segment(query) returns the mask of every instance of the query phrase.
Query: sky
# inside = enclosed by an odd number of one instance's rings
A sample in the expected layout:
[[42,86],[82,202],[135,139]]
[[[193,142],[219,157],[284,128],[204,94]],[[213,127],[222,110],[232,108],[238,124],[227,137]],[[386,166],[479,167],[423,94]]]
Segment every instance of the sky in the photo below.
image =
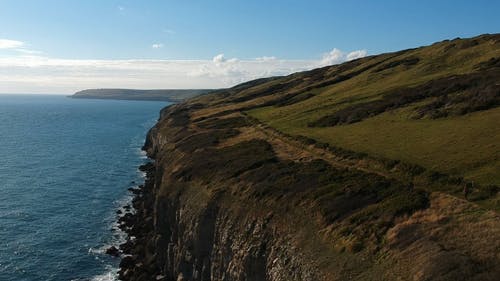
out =
[[449,0],[389,0],[385,1],[351,0],[266,0],[76,0],[0,0],[0,93],[37,93],[68,94],[87,88],[137,88],[141,89],[194,88],[222,88],[260,77],[283,75],[376,54],[421,46],[448,39],[500,32],[500,0],[453,1]]

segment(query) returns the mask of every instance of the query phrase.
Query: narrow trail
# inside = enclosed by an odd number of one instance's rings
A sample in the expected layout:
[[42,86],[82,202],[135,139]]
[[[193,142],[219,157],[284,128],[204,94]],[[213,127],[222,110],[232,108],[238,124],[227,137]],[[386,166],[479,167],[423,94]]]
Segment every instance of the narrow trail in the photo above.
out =
[[[414,177],[410,175],[401,174],[401,172],[392,172],[384,168],[384,163],[380,163],[375,159],[355,159],[355,160],[343,158],[328,150],[312,145],[305,144],[288,136],[264,123],[242,112],[233,112],[221,118],[236,117],[242,117],[248,120],[251,125],[239,128],[240,134],[219,144],[219,147],[229,146],[245,140],[258,139],[263,139],[270,143],[273,147],[278,158],[301,162],[312,161],[316,159],[321,159],[336,168],[355,170],[368,174],[374,174],[390,180],[395,180],[405,184],[413,184],[431,193],[437,192],[442,194],[442,191],[431,189],[432,182],[420,179],[416,182]],[[466,203],[484,209],[490,210],[492,209],[477,202],[472,202],[454,194],[446,192],[444,193]],[[190,126],[193,131],[202,132],[207,130],[192,123]],[[377,167],[379,169],[374,169],[369,166]]]
[[[251,127],[257,132],[264,136],[267,141],[270,142],[277,151],[278,155],[280,155],[280,150],[286,153],[281,153],[281,155],[285,154],[291,150],[296,151],[296,155],[300,155],[303,157],[294,157],[294,155],[289,155],[288,159],[298,161],[310,161],[314,159],[320,159],[325,161],[337,168],[355,169],[364,173],[375,174],[385,178],[395,180],[410,184],[411,180],[405,180],[395,174],[385,173],[381,171],[375,170],[360,166],[358,162],[341,159],[333,153],[325,149],[318,148],[311,145],[307,145],[282,134],[275,129],[259,121],[252,118],[256,124]],[[491,211],[498,215],[498,212],[475,202],[470,201],[450,193],[443,193],[456,199],[463,203],[482,209]],[[428,190],[430,192],[442,193],[443,192]],[[250,118],[251,118],[243,114],[241,115]]]
[[280,146],[277,142],[278,139],[280,142],[304,153],[307,153],[311,159],[321,159],[327,162],[333,166],[337,168],[355,169],[361,171],[365,173],[376,174],[385,178],[396,178],[389,174],[359,166],[352,161],[342,160],[337,156],[331,152],[324,149],[318,148],[311,145],[307,145],[283,135],[277,132],[273,129],[264,124],[260,123],[252,127],[258,131],[267,136],[268,140],[279,150]]

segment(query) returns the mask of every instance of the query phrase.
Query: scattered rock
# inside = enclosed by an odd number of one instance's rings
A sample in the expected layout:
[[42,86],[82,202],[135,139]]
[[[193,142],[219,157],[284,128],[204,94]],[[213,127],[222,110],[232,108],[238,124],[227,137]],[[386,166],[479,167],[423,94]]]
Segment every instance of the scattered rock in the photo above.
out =
[[120,253],[120,250],[114,246],[112,246],[107,249],[106,249],[105,253],[108,255],[116,257],[119,257]]
[[137,195],[141,193],[141,189],[135,188],[128,188],[128,191],[132,192],[133,194]]

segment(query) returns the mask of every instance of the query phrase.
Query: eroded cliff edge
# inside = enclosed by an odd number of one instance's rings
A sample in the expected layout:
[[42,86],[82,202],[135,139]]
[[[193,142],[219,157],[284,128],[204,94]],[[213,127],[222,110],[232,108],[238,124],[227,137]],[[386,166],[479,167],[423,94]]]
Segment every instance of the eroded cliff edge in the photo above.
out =
[[307,149],[238,112],[208,116],[199,115],[205,107],[199,103],[192,102],[169,107],[163,111],[159,122],[149,133],[145,148],[155,164],[144,167],[150,177],[134,202],[137,213],[131,221],[129,232],[133,239],[122,247],[128,256],[122,260],[120,277],[125,280],[495,280],[499,275],[499,226],[497,213],[484,210],[467,201],[439,192],[430,193],[389,177],[331,161],[312,149]]
[[[282,77],[260,79],[192,99],[162,110],[159,122],[149,133],[144,147],[155,162],[142,168],[149,173],[146,183],[138,192],[134,204],[137,213],[125,215],[121,224],[131,237],[122,247],[124,255],[119,276],[124,280],[435,280],[500,280],[500,200],[498,178],[496,141],[500,136],[495,120],[500,112],[500,35],[496,34],[467,39],[446,40],[430,46],[371,57]],[[352,141],[365,144],[370,149],[361,152],[347,149]],[[397,145],[399,153],[388,153]],[[408,143],[414,148],[401,150]],[[444,163],[454,168],[443,170]],[[423,127],[438,128],[430,131]]]

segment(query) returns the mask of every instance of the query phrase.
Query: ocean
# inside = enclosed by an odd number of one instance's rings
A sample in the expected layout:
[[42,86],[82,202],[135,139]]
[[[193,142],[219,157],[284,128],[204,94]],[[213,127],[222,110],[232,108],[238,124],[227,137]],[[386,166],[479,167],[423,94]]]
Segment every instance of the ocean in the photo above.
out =
[[140,149],[148,129],[153,126],[159,115],[159,110],[169,104],[163,102],[72,99],[64,96],[38,95],[0,95],[0,280],[6,281],[67,280],[115,280],[119,260],[104,254],[105,249],[124,240],[124,234],[116,230],[116,211],[132,199],[127,189],[143,182],[143,176],[137,167],[148,160]]

